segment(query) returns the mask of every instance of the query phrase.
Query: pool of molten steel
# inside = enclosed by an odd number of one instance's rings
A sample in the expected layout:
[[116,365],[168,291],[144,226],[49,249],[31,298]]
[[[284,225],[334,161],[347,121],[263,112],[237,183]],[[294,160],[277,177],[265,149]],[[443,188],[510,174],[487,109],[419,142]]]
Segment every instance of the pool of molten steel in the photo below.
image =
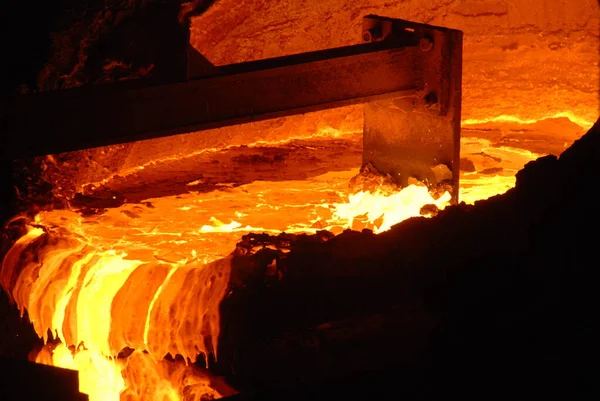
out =
[[[141,202],[127,203],[98,214],[83,214],[76,210],[41,211],[27,226],[29,231],[16,242],[2,263],[1,283],[10,293],[22,311],[26,309],[38,335],[48,343],[35,357],[36,362],[78,370],[80,374],[80,391],[88,394],[91,400],[198,400],[232,394],[232,390],[192,362],[203,355],[216,352],[220,325],[218,306],[227,291],[230,271],[229,256],[242,235],[251,232],[281,233],[313,233],[318,230],[327,230],[337,234],[346,229],[370,229],[378,233],[405,219],[419,215],[423,205],[434,204],[441,210],[448,205],[449,194],[430,195],[426,187],[417,185],[394,191],[381,189],[368,192],[352,189],[348,183],[360,172],[358,167],[351,169],[339,169],[299,180],[258,180],[240,185],[221,185],[210,191],[190,191],[177,195],[145,199]],[[500,143],[484,130],[474,137],[465,136],[461,142],[462,163],[460,200],[469,203],[505,192],[514,185],[516,172],[541,154],[508,142]],[[344,133],[341,137],[347,147],[360,148],[361,133]],[[329,141],[322,134],[316,141]]]

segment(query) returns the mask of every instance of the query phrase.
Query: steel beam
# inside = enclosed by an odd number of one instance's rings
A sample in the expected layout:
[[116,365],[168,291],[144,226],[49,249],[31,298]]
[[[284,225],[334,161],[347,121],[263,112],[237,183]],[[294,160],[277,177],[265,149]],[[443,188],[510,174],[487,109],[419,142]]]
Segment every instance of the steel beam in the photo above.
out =
[[415,89],[417,79],[414,66],[418,48],[399,41],[385,41],[221,67],[217,75],[174,84],[144,87],[144,82],[101,85],[21,96],[5,109],[0,125],[2,143],[1,158],[15,159],[127,142],[211,128],[359,103]]

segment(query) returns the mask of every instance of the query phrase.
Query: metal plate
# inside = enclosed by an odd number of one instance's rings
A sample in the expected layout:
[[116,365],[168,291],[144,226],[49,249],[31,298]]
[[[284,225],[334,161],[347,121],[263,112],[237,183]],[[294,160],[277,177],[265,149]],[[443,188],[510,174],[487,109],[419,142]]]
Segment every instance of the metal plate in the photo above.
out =
[[[416,85],[414,96],[374,101],[364,104],[364,117],[363,164],[372,163],[379,172],[391,175],[397,184],[403,187],[407,185],[409,178],[414,178],[432,187],[444,185],[452,189],[452,202],[458,201],[460,142],[461,88],[462,62],[462,32],[404,21],[370,16],[366,18],[364,28],[377,32],[385,32],[384,36],[374,40],[384,41],[395,35],[413,38],[406,40],[417,44],[418,51],[411,60]],[[378,29],[372,28],[380,20],[384,27]]]

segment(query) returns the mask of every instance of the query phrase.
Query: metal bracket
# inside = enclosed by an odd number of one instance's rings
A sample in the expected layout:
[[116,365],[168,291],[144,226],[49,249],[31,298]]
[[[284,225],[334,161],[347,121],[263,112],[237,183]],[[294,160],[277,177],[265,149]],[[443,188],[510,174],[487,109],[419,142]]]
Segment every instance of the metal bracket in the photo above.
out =
[[372,16],[363,19],[363,40],[372,41],[401,40],[419,49],[411,60],[415,77],[415,92],[413,96],[406,96],[368,102],[364,107],[363,164],[372,163],[379,172],[390,174],[398,186],[406,186],[412,177],[431,186],[439,186],[450,190],[453,202],[457,202],[459,183],[462,52],[462,32],[399,20]]

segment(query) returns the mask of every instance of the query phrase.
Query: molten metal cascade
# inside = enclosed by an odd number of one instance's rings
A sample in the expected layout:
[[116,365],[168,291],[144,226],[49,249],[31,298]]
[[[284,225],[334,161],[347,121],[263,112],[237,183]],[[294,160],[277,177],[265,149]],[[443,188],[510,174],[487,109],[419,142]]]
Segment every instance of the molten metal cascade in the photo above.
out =
[[[2,266],[3,286],[8,289],[17,273],[10,268],[22,268],[14,285],[12,294],[20,307],[27,310],[38,334],[48,340],[48,331],[66,344],[76,346],[74,354],[61,343],[54,349],[50,358],[42,353],[35,361],[80,370],[81,391],[89,394],[91,399],[104,400],[119,399],[119,393],[136,394],[131,385],[126,385],[127,378],[140,376],[152,381],[148,383],[136,383],[143,389],[154,388],[161,393],[166,391],[164,384],[157,387],[152,377],[160,377],[164,381],[177,374],[182,381],[168,386],[205,386],[203,393],[218,395],[208,387],[208,379],[201,377],[194,382],[188,379],[194,375],[193,369],[184,365],[179,366],[180,373],[165,375],[161,371],[169,371],[157,363],[168,353],[194,360],[199,352],[206,354],[215,350],[219,327],[218,302],[224,295],[228,281],[227,259],[219,260],[207,265],[183,261],[161,263],[130,258],[123,248],[107,249],[102,245],[96,247],[93,240],[73,231],[57,228],[51,224],[45,228],[33,228],[15,244],[6,256]],[[124,362],[113,359],[124,347],[148,351],[144,353],[137,351]],[[180,399],[175,395],[183,393],[183,389],[176,387],[168,391],[170,399]],[[33,225],[46,224],[40,220]]]
[[[411,185],[400,191],[383,190],[359,191],[350,189],[348,184],[358,173],[358,169],[328,172],[302,181],[256,181],[240,186],[226,186],[212,192],[194,192],[145,200],[140,204],[124,204],[99,214],[83,215],[74,210],[52,210],[38,213],[33,222],[17,215],[10,224],[26,226],[26,231],[9,250],[2,263],[0,283],[14,299],[22,312],[27,311],[37,333],[48,344],[36,357],[37,362],[79,370],[81,390],[93,400],[195,400],[220,397],[232,393],[225,385],[215,386],[217,379],[193,363],[199,358],[215,359],[220,326],[219,305],[229,289],[231,251],[242,235],[251,232],[278,233],[282,232],[305,233],[327,230],[335,234],[347,229],[369,228],[378,233],[405,219],[420,215],[426,204],[442,210],[451,198],[448,193],[432,196],[425,186]],[[489,141],[478,138],[462,138],[462,155],[487,155],[478,162],[474,172],[461,173],[461,199],[469,203],[501,193],[513,186],[515,173],[539,155],[522,149],[493,146]],[[494,174],[484,173],[489,170],[488,160],[503,165]],[[320,133],[319,140],[327,141],[329,137]],[[341,133],[329,130],[334,138]]]

